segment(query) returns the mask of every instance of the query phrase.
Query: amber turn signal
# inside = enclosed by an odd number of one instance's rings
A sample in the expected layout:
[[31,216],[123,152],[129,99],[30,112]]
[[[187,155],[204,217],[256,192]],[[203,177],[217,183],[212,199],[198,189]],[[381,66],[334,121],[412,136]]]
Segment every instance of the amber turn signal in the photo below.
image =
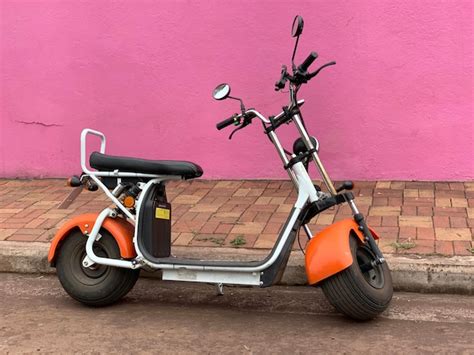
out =
[[126,208],[130,208],[134,207],[135,203],[135,199],[131,196],[126,196],[123,201],[123,203]]
[[74,187],[82,186],[81,185],[81,181],[79,177],[75,175],[73,176],[67,180],[67,186]]

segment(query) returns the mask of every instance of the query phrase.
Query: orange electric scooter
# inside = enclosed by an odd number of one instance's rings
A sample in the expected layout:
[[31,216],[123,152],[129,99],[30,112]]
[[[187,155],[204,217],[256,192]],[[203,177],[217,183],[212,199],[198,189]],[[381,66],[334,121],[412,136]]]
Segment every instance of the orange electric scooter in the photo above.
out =
[[[141,269],[161,271],[163,280],[215,283],[221,293],[224,284],[268,287],[278,282],[284,271],[295,239],[302,228],[309,238],[305,254],[306,273],[310,285],[321,286],[328,300],[341,312],[354,319],[363,320],[375,317],[388,307],[393,293],[391,276],[388,265],[376,243],[377,235],[366,223],[365,218],[356,207],[352,182],[346,182],[336,189],[319,159],[319,142],[307,132],[300,109],[305,101],[297,99],[298,90],[318,74],[322,69],[336,63],[331,62],[310,73],[308,69],[318,55],[313,51],[301,65],[294,65],[294,57],[303,27],[303,17],[296,16],[292,28],[292,36],[296,37],[291,75],[283,65],[280,79],[275,85],[277,91],[288,85],[290,101],[277,116],[266,117],[254,109],[246,109],[240,98],[241,111],[216,125],[219,130],[231,125],[236,126],[230,137],[258,119],[262,124],[264,133],[275,147],[284,167],[298,192],[296,201],[270,254],[264,260],[242,261],[202,260],[176,257],[171,254],[171,206],[166,199],[166,181],[201,177],[203,171],[197,164],[184,161],[165,161],[113,156],[105,154],[106,139],[103,133],[85,128],[81,135],[81,156],[82,176],[70,179],[71,186],[84,186],[91,190],[101,189],[114,204],[99,213],[78,216],[63,225],[52,241],[48,257],[50,264],[56,267],[58,277],[66,292],[80,302],[92,306],[102,306],[114,303],[130,291],[137,280]],[[314,236],[307,224],[313,217],[327,209],[342,203],[349,204],[354,217],[337,222]],[[300,136],[294,143],[292,152],[284,149],[276,133],[281,125],[294,123]],[[314,185],[308,173],[308,165],[312,160],[315,164],[329,192],[322,192],[319,186]],[[93,152],[86,164],[86,140],[90,134],[101,138],[100,152]],[[221,84],[212,92],[215,100],[232,99],[229,84]]]

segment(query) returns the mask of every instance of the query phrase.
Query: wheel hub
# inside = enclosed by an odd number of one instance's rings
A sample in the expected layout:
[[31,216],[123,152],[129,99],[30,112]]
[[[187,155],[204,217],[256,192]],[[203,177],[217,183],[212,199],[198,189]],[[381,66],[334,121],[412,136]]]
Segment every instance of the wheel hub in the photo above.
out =
[[363,245],[358,247],[356,254],[359,267],[364,277],[368,284],[375,288],[379,289],[384,286],[384,280],[382,266],[375,262],[376,258],[374,254],[367,246]]

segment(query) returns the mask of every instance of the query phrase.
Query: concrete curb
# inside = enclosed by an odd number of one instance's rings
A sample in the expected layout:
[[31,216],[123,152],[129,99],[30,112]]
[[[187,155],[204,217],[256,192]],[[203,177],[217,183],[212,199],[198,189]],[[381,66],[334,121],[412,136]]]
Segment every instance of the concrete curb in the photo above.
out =
[[[434,293],[441,293],[474,294],[474,257],[469,256],[463,257],[426,257],[385,255],[392,271],[393,282],[395,290]],[[25,273],[54,273],[54,269],[47,264],[48,243],[38,243],[8,242],[2,241],[0,251],[0,272]],[[263,259],[269,251],[249,249],[226,248],[190,247],[173,247],[173,253],[182,257],[190,257],[202,259],[231,260],[256,260]],[[294,251],[291,255],[289,262],[281,283],[287,285],[305,285],[306,279],[303,255],[298,251]],[[159,277],[160,273],[143,273],[145,277]]]

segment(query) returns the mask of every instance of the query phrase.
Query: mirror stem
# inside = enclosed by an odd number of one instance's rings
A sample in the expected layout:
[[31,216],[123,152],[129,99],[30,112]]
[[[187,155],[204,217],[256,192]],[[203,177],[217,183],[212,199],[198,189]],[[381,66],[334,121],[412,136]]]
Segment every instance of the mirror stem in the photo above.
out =
[[292,56],[292,65],[293,73],[296,69],[296,65],[295,67],[294,60],[295,56],[300,36],[298,35],[296,40]]
[[228,98],[240,101],[240,103],[242,114],[245,113],[245,109],[246,110],[242,99],[230,96],[228,96]]

